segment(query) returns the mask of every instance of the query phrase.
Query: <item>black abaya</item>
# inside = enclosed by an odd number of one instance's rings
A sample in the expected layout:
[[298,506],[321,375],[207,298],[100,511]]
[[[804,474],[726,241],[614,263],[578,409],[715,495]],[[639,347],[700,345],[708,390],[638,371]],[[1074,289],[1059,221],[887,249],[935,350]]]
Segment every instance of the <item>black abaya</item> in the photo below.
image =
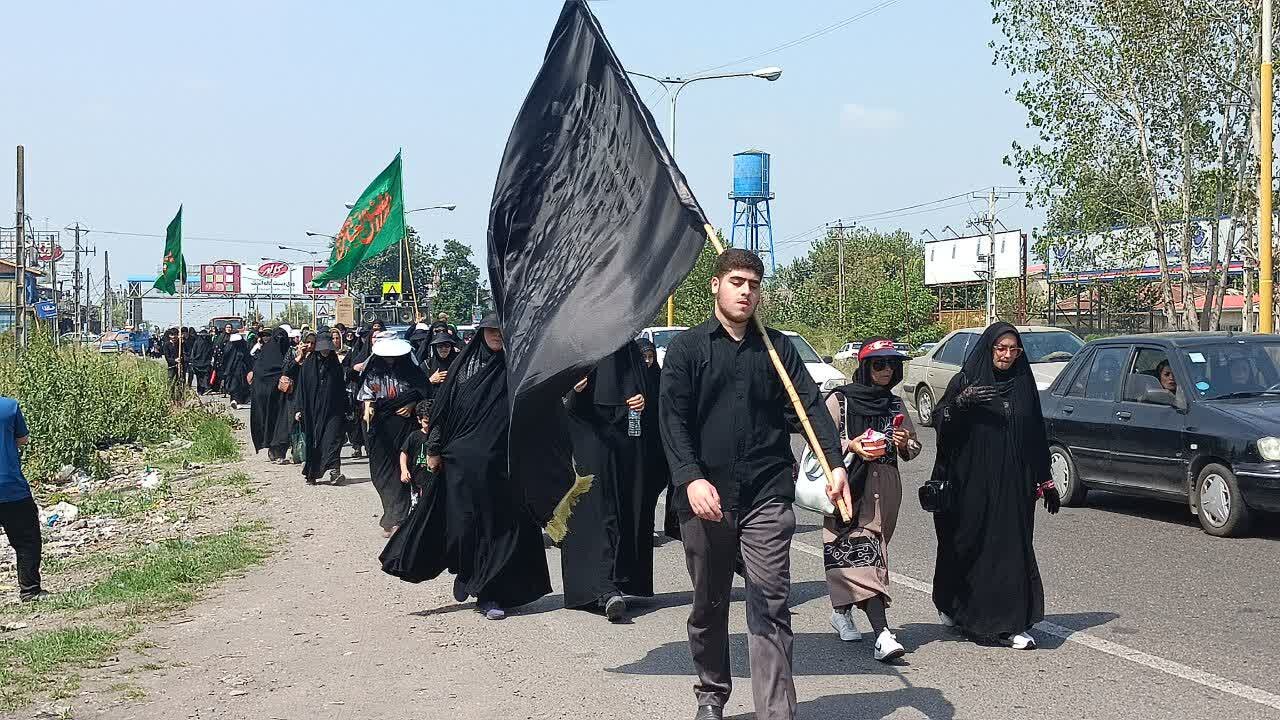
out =
[[279,380],[287,368],[290,357],[289,337],[286,331],[277,328],[256,356],[253,367],[252,400],[250,416],[250,429],[256,452],[268,447],[273,459],[281,458],[289,445],[292,418],[290,414],[291,404],[287,395],[279,390]]
[[303,466],[304,479],[314,480],[323,476],[326,471],[341,469],[341,449],[344,443],[346,417],[349,410],[344,371],[335,354],[318,352],[311,353],[301,366],[295,396],[295,411],[301,414],[301,424],[307,449]]
[[228,395],[233,402],[240,404],[248,402],[250,391],[250,385],[247,380],[247,376],[250,369],[251,359],[247,343],[243,339],[229,342],[224,345],[218,369],[219,382],[226,390]]
[[427,452],[442,457],[443,465],[404,525],[390,540],[380,557],[384,571],[410,582],[430,580],[447,570],[457,575],[456,587],[483,602],[494,602],[505,609],[527,604],[551,592],[541,532],[527,508],[523,489],[513,482],[508,472],[509,420],[504,355],[490,351],[481,335],[453,362],[453,372],[436,395]]
[[[657,405],[648,406],[649,380],[638,345],[632,342],[603,360],[591,374],[585,390],[569,394],[569,419],[575,458],[581,473],[592,475],[591,489],[579,498],[568,521],[568,531],[561,544],[565,607],[591,610],[612,595],[652,596],[653,592],[653,535],[656,499],[667,483],[661,449],[654,436],[646,435],[645,416],[657,417]],[[646,396],[646,407],[641,416],[641,435],[636,437],[629,436],[627,399],[636,395]]]
[[[1007,323],[996,323],[984,332],[957,376],[953,379],[933,415],[939,443],[933,478],[950,482],[955,488],[951,510],[934,515],[938,541],[933,594],[935,606],[965,630],[980,637],[1022,633],[1044,617],[1044,590],[1033,548],[1033,520],[1037,486],[1049,479],[1048,448],[1036,385],[1024,352],[1005,373],[994,369],[991,350],[999,337],[1017,331]],[[968,386],[994,386],[1000,393],[991,401],[966,409],[957,401],[960,394]]]
[[[372,356],[365,369],[362,392],[370,392],[373,396],[374,416],[367,429],[365,443],[369,458],[370,476],[382,502],[383,514],[379,522],[385,531],[401,524],[408,514],[411,503],[410,487],[400,481],[399,454],[405,439],[411,431],[419,426],[413,411],[407,417],[396,414],[402,408],[415,406],[417,402],[425,398],[426,379],[421,369],[408,355],[395,358]],[[369,387],[374,378],[392,376],[398,383],[394,396],[389,396],[386,387],[375,391]]]

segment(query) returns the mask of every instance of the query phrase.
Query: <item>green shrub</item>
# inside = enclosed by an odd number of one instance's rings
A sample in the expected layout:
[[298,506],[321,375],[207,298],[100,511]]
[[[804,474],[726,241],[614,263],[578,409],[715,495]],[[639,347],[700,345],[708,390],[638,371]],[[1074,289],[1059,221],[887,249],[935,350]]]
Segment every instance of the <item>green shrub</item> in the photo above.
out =
[[24,451],[24,472],[34,483],[50,476],[66,463],[100,472],[97,450],[121,442],[150,442],[167,438],[173,427],[166,369],[160,363],[127,355],[102,355],[93,350],[75,347],[56,348],[46,335],[36,333],[20,355],[15,355],[12,335],[0,337],[0,394],[18,399],[30,429],[32,442]]

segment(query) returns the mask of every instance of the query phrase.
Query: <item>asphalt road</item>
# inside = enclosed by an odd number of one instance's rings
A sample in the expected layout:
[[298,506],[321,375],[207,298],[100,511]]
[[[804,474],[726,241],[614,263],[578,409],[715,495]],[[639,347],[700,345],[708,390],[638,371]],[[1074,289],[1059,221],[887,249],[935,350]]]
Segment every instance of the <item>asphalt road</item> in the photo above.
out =
[[[561,608],[558,550],[546,552],[556,593],[493,623],[450,598],[450,578],[412,586],[380,573],[376,558],[384,543],[376,527],[379,505],[362,461],[347,464],[350,485],[305,487],[294,468],[270,466],[259,456],[244,465],[261,487],[264,511],[281,534],[282,548],[270,561],[163,626],[147,629],[144,654],[125,653],[91,682],[76,704],[75,716],[142,720],[271,718],[488,720],[492,718],[689,718],[693,715],[692,672],[685,631],[690,593],[681,544],[668,541],[655,549],[655,598],[633,600],[633,621],[614,626],[598,616]],[[802,512],[793,550],[792,601],[799,717],[811,720],[955,718],[1280,718],[1280,612],[1274,599],[1280,586],[1279,533],[1274,520],[1255,537],[1235,540],[1211,539],[1180,506],[1097,494],[1087,507],[1038,516],[1036,543],[1047,592],[1047,622],[1034,631],[1042,647],[1030,652],[974,644],[938,624],[928,593],[935,548],[930,518],[919,509],[913,494],[932,466],[933,432],[923,429],[924,454],[904,467],[906,501],[890,554],[894,596],[889,618],[910,653],[895,666],[871,659],[871,642],[841,643],[830,629],[817,516]],[[743,600],[739,589],[730,610],[735,689],[726,715],[741,720],[751,716]],[[142,686],[144,700],[121,698],[109,689],[122,679]]]

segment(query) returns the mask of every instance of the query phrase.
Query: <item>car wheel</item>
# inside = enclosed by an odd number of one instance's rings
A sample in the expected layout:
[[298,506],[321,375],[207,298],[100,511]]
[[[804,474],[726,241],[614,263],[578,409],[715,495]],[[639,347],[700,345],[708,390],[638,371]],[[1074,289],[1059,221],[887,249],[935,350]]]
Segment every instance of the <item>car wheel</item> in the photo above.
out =
[[934,399],[931,391],[928,386],[922,385],[916,391],[915,403],[919,421],[922,426],[932,426],[932,414],[935,407]]
[[1062,505],[1072,507],[1083,505],[1087,494],[1087,488],[1079,477],[1069,452],[1066,448],[1058,445],[1053,445],[1050,449],[1050,475],[1058,491]]
[[1197,492],[1198,500],[1197,515],[1204,531],[1217,537],[1231,537],[1240,535],[1246,531],[1249,520],[1249,512],[1234,474],[1225,466],[1215,463],[1210,463],[1200,472],[1197,482]]

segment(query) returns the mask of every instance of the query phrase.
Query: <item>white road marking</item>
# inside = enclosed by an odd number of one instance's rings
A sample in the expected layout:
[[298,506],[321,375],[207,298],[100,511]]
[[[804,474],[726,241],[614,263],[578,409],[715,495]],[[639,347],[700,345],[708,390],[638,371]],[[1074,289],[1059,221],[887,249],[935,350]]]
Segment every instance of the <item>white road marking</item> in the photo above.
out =
[[[1148,668],[1275,709],[1280,710],[1280,696],[1166,659],[1081,631],[1075,630],[1046,621],[1042,621],[1034,626],[1036,630]],[[898,573],[890,573],[891,582],[928,595],[932,594],[932,584]],[[822,560],[823,554],[822,549],[800,541],[793,540],[792,548]]]

